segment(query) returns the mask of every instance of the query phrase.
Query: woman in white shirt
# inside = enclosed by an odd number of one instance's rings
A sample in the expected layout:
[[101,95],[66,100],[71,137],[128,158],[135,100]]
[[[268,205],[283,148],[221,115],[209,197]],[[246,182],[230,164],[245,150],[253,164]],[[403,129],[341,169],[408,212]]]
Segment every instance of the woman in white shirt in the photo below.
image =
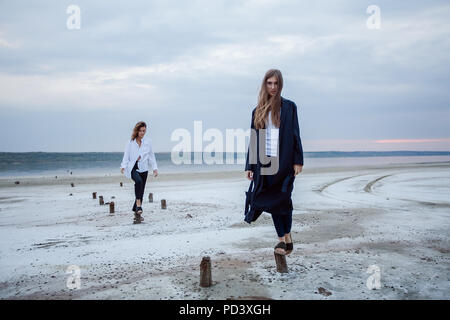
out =
[[151,140],[144,137],[146,133],[146,123],[142,121],[136,124],[133,130],[131,140],[127,142],[121,166],[121,173],[135,182],[135,201],[132,209],[135,213],[135,223],[140,223],[144,219],[140,216],[143,212],[142,207],[142,203],[149,167],[150,164],[152,166],[154,178],[158,176],[157,165],[155,155],[152,149]]

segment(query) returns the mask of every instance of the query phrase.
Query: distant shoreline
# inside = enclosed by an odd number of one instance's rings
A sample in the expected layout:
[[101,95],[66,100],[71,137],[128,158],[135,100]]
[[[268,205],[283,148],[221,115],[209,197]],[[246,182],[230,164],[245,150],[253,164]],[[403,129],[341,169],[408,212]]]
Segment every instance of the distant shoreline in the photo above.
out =
[[[123,157],[123,153],[104,153],[100,152],[90,153],[0,153],[0,179],[16,178],[21,179],[44,177],[53,177],[92,176],[101,177],[119,175],[119,168]],[[344,166],[351,167],[390,164],[440,162],[450,162],[450,152],[424,151],[398,151],[380,152],[358,151],[352,152],[330,151],[328,152],[304,152],[304,158],[305,168],[311,169],[319,167],[323,168]],[[156,153],[157,164],[160,172],[164,174],[180,174],[196,172],[202,172],[239,171],[245,167],[246,154],[240,153],[215,154],[201,153],[192,154],[186,158],[191,159],[191,163],[175,164],[170,153]]]
[[[327,154],[327,157],[332,156],[344,157],[349,155],[356,156],[366,157],[371,155],[376,156],[400,156],[433,155],[450,155],[450,151],[444,150],[431,151],[405,150],[383,151],[361,151],[357,150],[351,151],[346,151],[328,150],[326,151],[304,151],[304,155],[310,155]],[[55,152],[51,151],[22,151],[18,152],[12,151],[0,151],[0,155],[3,154],[28,154],[32,153],[41,154],[115,154],[119,153],[123,154],[123,151],[105,151],[101,152],[95,151],[76,151],[72,152],[62,151]],[[172,151],[163,151],[159,152],[155,152],[155,154],[166,155],[170,155]],[[244,152],[230,152],[228,153],[241,154],[247,154]],[[217,152],[225,154],[227,152]]]
[[[111,175],[84,175],[58,176],[58,179],[53,176],[32,176],[6,177],[0,178],[0,188],[10,187],[33,186],[69,185],[73,182],[75,185],[80,184],[90,184],[113,183],[128,182],[132,181],[119,173]],[[341,172],[360,170],[374,170],[394,168],[434,168],[439,167],[446,168],[450,167],[450,161],[445,161],[441,162],[426,162],[373,165],[347,166],[311,167],[305,166],[302,173],[297,177],[301,178],[301,175],[306,174]],[[245,179],[244,174],[244,169],[240,170],[218,171],[207,171],[175,172],[165,173],[161,172],[156,178],[149,174],[149,182],[154,183],[168,181],[189,180],[234,179]],[[15,181],[21,182],[16,186]]]

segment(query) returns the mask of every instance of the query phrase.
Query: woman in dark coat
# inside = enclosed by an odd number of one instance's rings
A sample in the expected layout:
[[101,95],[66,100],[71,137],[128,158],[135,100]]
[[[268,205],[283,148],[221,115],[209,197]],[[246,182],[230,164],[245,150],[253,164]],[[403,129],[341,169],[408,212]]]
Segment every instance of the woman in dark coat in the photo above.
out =
[[295,176],[302,171],[303,161],[303,152],[300,134],[296,103],[281,97],[283,82],[282,74],[279,70],[271,69],[265,74],[259,95],[258,104],[252,111],[251,134],[245,169],[247,178],[251,181],[249,189],[246,193],[245,221],[250,223],[256,220],[264,211],[271,214],[278,237],[279,242],[275,247],[275,252],[279,254],[290,254],[294,248],[291,236],[292,214],[293,207],[291,197]]

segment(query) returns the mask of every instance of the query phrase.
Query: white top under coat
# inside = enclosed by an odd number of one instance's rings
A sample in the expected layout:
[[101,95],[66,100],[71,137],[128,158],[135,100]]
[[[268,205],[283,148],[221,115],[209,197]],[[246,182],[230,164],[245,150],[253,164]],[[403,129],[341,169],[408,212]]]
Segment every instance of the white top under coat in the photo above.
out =
[[273,125],[271,117],[271,111],[269,111],[268,118],[266,122],[266,155],[275,156],[273,157],[277,156],[278,141],[279,135],[279,128],[277,128]]
[[137,143],[136,139],[127,142],[122,162],[120,167],[125,169],[125,176],[131,179],[131,172],[139,156],[141,157],[138,163],[138,172],[144,172],[149,170],[149,166],[150,164],[153,170],[157,170],[157,165],[155,155],[152,149],[152,145],[150,139],[144,137],[141,141],[141,146]]

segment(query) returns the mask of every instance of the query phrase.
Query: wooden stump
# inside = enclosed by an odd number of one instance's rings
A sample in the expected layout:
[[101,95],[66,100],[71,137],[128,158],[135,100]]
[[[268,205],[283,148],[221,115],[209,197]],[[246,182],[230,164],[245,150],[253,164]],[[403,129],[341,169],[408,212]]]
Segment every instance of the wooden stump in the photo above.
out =
[[123,182],[120,182],[120,187],[123,187]]
[[71,183],[71,187],[74,187],[74,183]]
[[99,203],[100,205],[104,205],[104,203],[103,196],[99,196]]
[[95,199],[97,198],[97,192],[93,192],[92,194],[92,198]]
[[109,205],[111,215],[113,212],[114,214],[114,206],[115,206],[114,202],[110,202]]
[[149,202],[152,203],[153,203],[153,193],[149,193]]
[[200,286],[203,287],[210,287],[212,283],[211,268],[211,261],[209,256],[204,256],[206,257],[203,257],[201,262],[200,265]]
[[163,199],[161,201],[161,209],[166,209],[166,201],[167,200]]
[[277,272],[282,273],[288,273],[288,269],[285,255],[281,255],[275,252],[274,251],[275,260],[276,264]]

